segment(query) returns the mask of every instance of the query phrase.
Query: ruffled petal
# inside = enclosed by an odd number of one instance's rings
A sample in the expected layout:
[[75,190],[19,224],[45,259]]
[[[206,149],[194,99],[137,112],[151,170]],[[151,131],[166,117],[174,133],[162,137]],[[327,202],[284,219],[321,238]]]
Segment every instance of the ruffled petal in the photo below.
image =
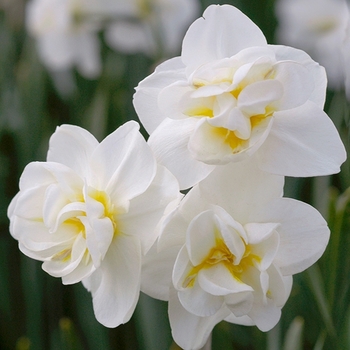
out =
[[194,315],[202,317],[206,317],[211,316],[218,312],[223,305],[224,299],[222,296],[214,295],[205,291],[196,280],[193,286],[189,287],[178,293],[178,297],[181,304],[187,311]]
[[157,173],[152,183],[144,193],[137,197],[131,200],[128,212],[118,216],[122,231],[127,234],[137,236],[141,242],[143,252],[147,252],[153,244],[158,235],[159,231],[157,227],[165,212],[168,205],[175,205],[181,200],[182,196],[179,190],[178,182],[175,178],[165,167],[158,165],[157,169]]
[[156,164],[153,156],[151,150],[142,136],[139,132],[139,125],[134,121],[129,121],[120,127],[115,131],[104,139],[95,150],[91,158],[90,166],[94,171],[94,177],[89,185],[97,189],[102,189],[108,193],[113,203],[124,203],[141,194],[148,188],[156,173]]
[[228,309],[237,317],[242,317],[247,315],[251,309],[253,305],[253,300],[254,298],[252,293],[250,292],[242,292],[238,293],[233,293],[225,296],[225,303]]
[[138,239],[131,236],[118,235],[113,241],[103,261],[100,266],[87,280],[84,284],[88,286],[92,294],[93,300],[93,305],[96,319],[102,324],[107,327],[116,327],[121,324],[129,321],[138,300],[140,285],[141,259],[141,247]]
[[158,66],[153,74],[141,81],[137,87],[133,99],[133,104],[140,120],[150,135],[167,116],[159,109],[158,100],[158,96],[163,89],[177,81],[182,80],[185,78],[184,66],[180,57],[176,57],[165,62]]
[[202,289],[209,293],[213,295],[221,296],[225,296],[233,293],[250,292],[254,290],[248,285],[244,283],[237,278],[222,264],[218,263],[209,268],[203,269],[198,273],[198,282]]
[[172,335],[176,343],[184,349],[186,350],[195,349],[200,349],[206,342],[214,326],[230,314],[229,310],[225,308],[220,309],[216,314],[206,317],[200,317],[186,311],[181,304],[178,298],[177,293],[174,289],[171,289],[169,303],[169,318],[172,331]]
[[280,45],[269,45],[269,48],[275,52],[277,62],[278,61],[291,60],[299,63],[306,68],[307,68],[313,78],[313,85],[314,89],[308,99],[313,102],[321,108],[323,108],[325,103],[327,87],[327,78],[325,69],[316,62],[305,52],[301,50],[291,47]]
[[192,220],[187,230],[186,239],[186,245],[189,257],[190,260],[193,266],[199,265],[207,258],[210,251],[216,244],[216,239],[215,235],[216,227],[216,223],[214,219],[214,213],[211,211],[207,211],[200,214]]
[[250,116],[259,115],[263,115],[266,113],[266,109],[272,102],[277,101],[281,99],[283,95],[284,86],[276,79],[270,79],[253,83],[244,88],[238,97],[238,107]]
[[312,73],[305,67],[299,63],[287,61],[282,61],[275,64],[273,68],[273,81],[279,82],[281,84],[282,96],[277,102],[272,104],[277,110],[282,110],[294,108],[302,105],[309,99],[315,88]]
[[253,46],[267,46],[266,39],[261,31],[251,20],[235,7],[227,5],[220,6],[218,5],[211,5],[205,11],[202,18],[197,19],[190,27],[185,36],[182,48],[182,60],[188,68],[189,72],[202,65],[209,62],[227,57],[231,57],[243,49]]
[[[233,163],[225,166],[217,167],[214,172],[199,184],[200,196],[197,198],[202,198],[210,202],[222,207],[237,221],[244,225],[245,223],[254,222],[254,217],[251,217],[252,208],[260,208],[273,199],[281,197],[283,192],[284,178],[280,176],[269,174],[258,169],[255,161],[245,161],[247,162]],[[192,195],[189,192],[188,196]]]
[[57,126],[55,133],[51,136],[47,158],[47,162],[55,162],[63,164],[72,169],[83,178],[88,176],[90,171],[89,166],[89,161],[94,149],[98,146],[98,142],[93,135],[86,130],[80,127],[71,125],[63,125],[58,127]]
[[252,319],[254,323],[260,330],[265,332],[271,330],[278,322],[281,316],[281,309],[288,298],[290,293],[292,278],[291,276],[283,277],[273,265],[272,265],[268,271],[269,277],[269,289],[266,297],[262,290],[257,289],[254,295],[254,304],[248,315]]
[[141,277],[141,291],[154,298],[166,301],[169,300],[169,289],[172,282],[172,273],[175,261],[181,247],[179,246],[175,246],[159,251],[157,249],[157,241],[145,256],[143,261]]
[[340,165],[346,160],[346,152],[337,130],[328,116],[316,105],[309,101],[300,107],[291,110],[278,112],[274,114],[274,121],[268,137],[256,155],[259,159],[259,165],[262,170],[272,173],[288,176],[318,176],[336,173],[340,172]]
[[70,249],[75,239],[75,235],[79,233],[75,230],[71,230],[71,227],[67,226],[63,226],[54,234],[50,234],[47,228],[42,221],[29,220],[14,216],[11,220],[11,234],[20,241],[20,246],[26,251],[25,254],[34,259],[43,261],[49,259],[56,254],[66,249]]
[[300,272],[309,267],[317,261],[323,253],[328,243],[330,233],[326,222],[318,211],[309,205],[302,202],[286,198],[281,198],[256,211],[254,214],[257,220],[272,221],[281,223],[277,229],[280,239],[279,249],[274,260],[274,264],[279,267],[283,275],[292,275]]
[[179,182],[180,189],[185,189],[190,187],[204,178],[214,169],[214,166],[203,163],[193,158],[188,149],[188,144],[189,138],[198,120],[195,118],[189,118],[185,120],[176,120],[166,119],[155,131],[150,137],[148,142],[153,151],[158,162],[169,169],[175,176]]

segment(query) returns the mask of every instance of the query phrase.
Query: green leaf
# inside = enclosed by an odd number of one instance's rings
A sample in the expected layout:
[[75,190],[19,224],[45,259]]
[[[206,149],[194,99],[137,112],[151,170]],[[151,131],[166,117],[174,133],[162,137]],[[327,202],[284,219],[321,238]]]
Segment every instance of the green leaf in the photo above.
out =
[[310,288],[313,293],[314,297],[316,301],[321,315],[324,323],[328,332],[332,337],[336,337],[336,333],[332,318],[331,312],[330,311],[330,307],[325,294],[325,289],[324,284],[320,270],[317,264],[315,264],[306,271]]

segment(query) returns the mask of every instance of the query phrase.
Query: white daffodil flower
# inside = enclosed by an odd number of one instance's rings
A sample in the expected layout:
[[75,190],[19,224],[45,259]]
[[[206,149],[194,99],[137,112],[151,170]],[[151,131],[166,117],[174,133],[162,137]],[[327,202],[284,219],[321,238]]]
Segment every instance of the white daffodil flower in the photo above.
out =
[[276,2],[276,13],[279,23],[277,30],[277,38],[280,43],[294,46],[307,52],[316,60],[326,68],[328,78],[330,87],[336,89],[343,88],[346,69],[344,66],[343,47],[346,36],[346,29],[349,24],[350,14],[346,0],[280,0]]
[[[84,76],[88,78],[97,78],[101,71],[100,52],[100,43],[96,32],[101,28],[101,24],[97,19],[101,12],[108,12],[110,6],[108,0],[101,1],[99,6],[96,6],[96,0],[29,0],[26,12],[26,23],[29,33],[37,40],[38,52],[40,57],[45,65],[52,71],[63,71],[68,70],[76,66],[79,72]],[[108,6],[103,10],[105,3]]]
[[207,8],[203,16],[192,24],[184,38],[181,57],[170,59],[156,68],[155,72],[140,83],[134,96],[134,105],[141,121],[150,135],[149,142],[159,162],[169,168],[179,180],[181,188],[188,188],[205,178],[216,166],[253,157],[261,169],[276,174],[288,176],[312,176],[336,173],[346,157],[345,150],[335,126],[323,110],[327,82],[325,71],[304,52],[290,47],[269,45],[260,29],[247,17],[235,7],[227,5],[212,5]]
[[180,49],[183,36],[190,23],[197,17],[200,12],[200,4],[198,0],[131,0],[127,1],[123,0],[115,0],[115,6],[120,8],[119,18],[110,25],[106,32],[106,42],[113,48],[122,52],[130,54],[141,52],[151,56],[170,56],[178,53]]
[[150,149],[138,130],[140,126],[135,122],[128,122],[111,134],[100,143],[87,131],[79,127],[66,125],[59,126],[51,138],[47,162],[32,162],[25,169],[20,180],[20,190],[9,206],[10,230],[13,237],[19,241],[19,247],[22,252],[31,258],[43,261],[42,268],[53,277],[61,277],[64,284],[72,284],[82,281],[85,287],[92,293],[94,310],[97,320],[107,327],[115,327],[129,320],[138,301],[142,258],[157,238],[157,226],[167,208],[177,202],[180,196],[177,182],[171,173],[162,166],[158,166]]
[[177,208],[164,221],[159,239],[147,255],[143,268],[141,290],[153,297],[163,300],[169,300],[169,317],[174,339],[183,349],[198,349],[203,346],[214,326],[222,320],[238,324],[255,325],[262,331],[267,331],[274,327],[280,318],[282,308],[289,296],[292,285],[292,275],[301,272],[313,264],[323,254],[329,239],[329,230],[326,222],[317,210],[307,204],[288,198],[282,198],[284,177],[260,171],[253,162],[241,162],[217,168],[204,180],[192,188]]

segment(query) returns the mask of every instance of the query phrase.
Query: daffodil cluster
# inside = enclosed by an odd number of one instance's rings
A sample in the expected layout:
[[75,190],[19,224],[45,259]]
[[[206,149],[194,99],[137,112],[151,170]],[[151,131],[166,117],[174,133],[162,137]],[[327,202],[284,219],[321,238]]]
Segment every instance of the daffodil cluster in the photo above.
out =
[[[12,236],[17,239],[22,252],[32,258],[43,261],[43,269],[67,284],[82,282],[92,294],[96,318],[105,326],[114,327],[129,320],[135,308],[140,290],[153,297],[169,302],[169,316],[174,340],[184,349],[199,349],[205,344],[214,326],[223,320],[241,325],[256,325],[261,331],[268,331],[276,325],[292,288],[293,275],[306,269],[318,260],[326,248],[330,233],[326,222],[315,208],[300,201],[283,197],[284,176],[315,176],[337,173],[346,157],[345,150],[335,126],[323,110],[327,81],[324,69],[304,52],[290,47],[269,45],[260,29],[247,17],[232,5],[215,5],[207,8],[203,15],[192,24],[184,37],[181,56],[167,60],[137,86],[133,105],[150,136],[147,143],[140,134],[136,122],[129,122],[119,128],[100,143],[90,133],[79,127],[63,125],[51,136],[47,161],[30,163],[25,169],[20,180],[20,190],[8,209]],[[180,189],[188,192],[183,196]]]

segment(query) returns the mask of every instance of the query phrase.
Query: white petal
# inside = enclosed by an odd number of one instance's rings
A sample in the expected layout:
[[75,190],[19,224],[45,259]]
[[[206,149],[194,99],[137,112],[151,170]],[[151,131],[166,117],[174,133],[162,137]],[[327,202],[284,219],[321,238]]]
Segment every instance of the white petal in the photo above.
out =
[[250,216],[251,208],[263,206],[271,200],[282,196],[284,181],[284,177],[269,174],[258,169],[256,163],[252,161],[246,162],[232,163],[225,166],[217,167],[214,172],[207,177],[199,186],[201,196],[199,197],[224,208],[234,219],[242,224],[254,221]]
[[251,287],[241,281],[229,271],[224,264],[218,263],[209,268],[202,269],[198,274],[198,282],[202,289],[211,294],[221,296],[227,295],[233,293],[238,293],[250,291],[254,291]]
[[245,245],[248,241],[246,233],[241,224],[237,222],[221,207],[215,206],[214,209],[218,216],[216,219],[218,227],[224,242],[234,256],[234,263],[237,264],[239,263],[245,251]]
[[88,176],[89,172],[89,161],[92,153],[97,146],[98,142],[93,135],[84,129],[77,126],[69,125],[63,125],[56,128],[55,133],[51,136],[47,158],[47,162],[57,162],[65,165],[72,169],[83,178]]
[[169,298],[169,289],[172,282],[172,273],[175,261],[180,249],[180,246],[174,246],[157,252],[157,241],[144,257],[141,276],[141,291],[154,298],[167,301]]
[[158,249],[160,251],[169,247],[176,246],[181,246],[185,244],[187,228],[188,228],[188,222],[183,216],[179,210],[175,210],[167,216],[164,221],[160,230],[161,231],[159,239],[157,243]]
[[214,166],[203,163],[193,158],[188,149],[189,138],[195,127],[198,121],[196,118],[189,118],[185,120],[176,120],[166,119],[155,131],[150,137],[148,141],[159,163],[168,168],[175,176],[179,182],[180,186],[180,189],[185,189],[190,187],[197,183],[209,174],[214,168]]
[[234,145],[235,149],[231,148],[230,143],[230,135],[229,137],[230,130],[225,129],[212,126],[210,122],[203,118],[200,122],[198,122],[195,129],[189,139],[188,147],[191,154],[194,158],[206,163],[209,165],[212,164],[218,165],[227,164],[231,159],[234,156],[240,160],[247,157],[246,153],[240,152],[249,145],[247,141],[242,140],[242,144]]
[[64,276],[62,276],[62,282],[64,285],[68,285],[77,283],[82,281],[82,279],[86,278],[92,274],[95,270],[95,268],[93,264],[91,259],[90,259],[85,256],[83,256],[82,260],[78,267],[75,269],[70,273]]
[[265,332],[271,330],[279,321],[281,314],[281,308],[288,298],[290,291],[292,277],[288,276],[287,278],[280,275],[278,271],[272,266],[269,270],[270,286],[267,298],[265,298],[262,292],[257,291],[254,296],[255,298],[254,304],[248,315],[260,330]]
[[46,187],[36,187],[19,193],[16,199],[16,205],[13,211],[13,215],[15,215],[23,218],[32,219],[43,220],[43,204],[45,200]]
[[88,248],[94,264],[97,268],[104,258],[109,248],[115,234],[119,233],[114,231],[113,223],[109,218],[105,217],[100,219],[94,219],[90,220],[90,223],[92,230],[86,230],[86,239]]
[[230,294],[225,296],[225,304],[236,317],[241,317],[247,315],[250,310],[251,310],[253,303],[253,294],[250,292],[242,292],[240,293],[236,293]]
[[216,239],[215,235],[216,227],[216,223],[214,219],[215,214],[211,211],[207,211],[200,214],[192,220],[188,227],[186,238],[186,245],[189,258],[193,266],[200,265],[208,256],[212,248],[216,247]]
[[225,5],[221,6],[217,5],[211,5],[205,11],[202,18],[197,19],[190,27],[186,34],[183,42],[182,55],[183,61],[190,71],[205,63],[224,58],[233,56],[241,50],[251,46],[266,46],[266,40],[260,29],[246,16],[240,11],[233,6]]
[[[65,165],[63,164],[51,162],[42,162],[44,163],[39,163],[46,171],[50,172],[54,179],[60,187],[61,189],[70,201],[78,201],[82,199],[82,193],[83,181],[81,177],[74,171]],[[37,174],[36,170],[32,175],[32,177]],[[30,176],[27,180],[30,181]]]
[[273,262],[277,252],[279,248],[279,236],[276,230],[275,230],[278,226],[278,224],[274,224],[264,223],[256,224],[253,223],[245,225],[251,250],[251,254],[255,255],[260,258],[258,261],[255,258],[255,263],[261,272],[267,269]]
[[55,178],[51,172],[46,168],[47,163],[43,162],[30,162],[25,168],[20,178],[20,184],[19,186],[21,191],[23,191],[35,187],[45,187],[55,182]]
[[305,103],[310,97],[315,88],[312,75],[308,70],[308,69],[301,64],[295,62],[286,61],[282,62],[279,62],[274,65],[273,79],[280,82],[282,86],[283,96],[278,102],[274,104],[277,108],[279,110],[289,109],[297,107]]
[[182,291],[178,292],[178,297],[180,301],[182,306],[189,312],[197,316],[204,317],[211,316],[218,312],[223,305],[225,299],[221,296],[211,294],[204,291],[198,282],[196,281],[193,286],[187,288]]
[[52,228],[52,232],[55,232],[62,223],[67,220],[71,218],[74,219],[80,216],[81,216],[85,215],[86,209],[85,203],[81,202],[74,202],[68,204],[61,209],[60,212],[56,215],[54,225]]
[[293,280],[292,276],[283,276],[278,268],[274,265],[272,265],[267,272],[269,276],[269,289],[267,295],[267,297],[273,300],[276,306],[283,307],[287,300],[290,294],[292,287]]
[[299,201],[283,198],[272,202],[254,213],[257,220],[271,221],[280,222],[280,225],[277,229],[280,237],[280,243],[277,255],[274,260],[274,264],[279,267],[283,275],[290,275],[301,272],[316,262],[323,253],[329,240],[329,229],[326,222],[318,211],[309,205]]
[[143,248],[143,252],[147,252],[153,244],[157,237],[158,231],[156,228],[162,218],[169,203],[175,201],[176,203],[180,200],[181,196],[179,189],[178,183],[174,176],[164,167],[158,165],[157,169],[157,173],[152,183],[144,193],[130,201],[129,209],[127,213],[119,215],[118,219],[124,233],[137,236],[140,240]]
[[141,247],[138,239],[131,236],[118,235],[112,243],[104,259],[99,268],[89,277],[87,282],[93,297],[93,304],[95,316],[100,323],[107,327],[116,327],[122,323],[129,321],[138,300],[140,281],[141,259]]
[[191,98],[194,91],[194,87],[190,86],[187,81],[180,80],[167,87],[161,90],[158,97],[158,105],[160,110],[162,114],[169,118],[174,119],[185,119],[189,116],[195,116],[199,113],[194,112],[201,107],[208,107],[204,104],[208,101],[213,101],[207,98]]
[[109,195],[113,203],[123,202],[128,201],[145,191],[153,180],[156,172],[156,164],[151,151],[143,137],[139,132],[139,125],[134,121],[129,121],[120,127],[115,131],[104,139],[95,150],[91,158],[90,166],[94,171],[95,178],[90,185],[95,188],[105,190]]
[[245,225],[244,226],[244,230],[245,229],[248,236],[248,238],[249,244],[253,244],[255,245],[259,244],[271,236],[275,233],[275,231],[279,225],[278,223],[249,223]]
[[[231,162],[240,162],[252,156],[258,150],[268,137],[269,133],[274,121],[273,117],[267,117],[252,129],[251,136],[247,140],[236,137],[243,136],[247,136],[249,132],[249,126],[245,125],[248,120],[235,124],[241,129],[237,133],[221,127],[218,128],[211,125],[212,121],[206,118],[198,122],[194,131],[190,137],[188,147],[193,157],[209,165],[212,164],[222,165]],[[237,116],[233,115],[234,119]]]
[[[45,192],[45,196],[44,205],[42,211],[42,215],[46,226],[53,230],[55,226],[57,217],[59,213],[66,204],[69,204],[69,200],[64,194],[60,187],[56,184],[51,184],[53,185],[48,186]],[[81,211],[80,214],[81,216]]]
[[275,52],[277,61],[288,60],[295,61],[301,64],[308,69],[312,76],[313,77],[314,89],[309,99],[311,101],[317,104],[321,108],[323,108],[325,101],[326,96],[327,80],[325,69],[316,62],[305,52],[291,47],[279,45],[269,45],[269,48]]
[[247,326],[251,326],[255,324],[254,323],[250,317],[245,315],[245,316],[236,317],[232,312],[228,317],[225,318],[225,321],[235,324],[243,325]]
[[78,232],[67,227],[63,227],[54,234],[50,234],[47,228],[42,222],[34,220],[33,221],[14,216],[11,220],[11,226],[10,231],[13,236],[18,239],[22,247],[26,250],[25,254],[37,260],[45,260],[50,258],[57,253],[67,248],[70,248],[74,241],[75,236]]
[[273,79],[269,79],[253,83],[244,88],[238,97],[238,107],[250,116],[265,114],[266,112],[266,107],[270,105],[273,102],[281,99],[283,95],[284,86],[277,80]]
[[[56,258],[57,255],[60,255],[61,251],[50,260],[45,261],[42,266],[43,270],[55,277],[61,277],[69,274],[76,269],[78,269],[83,259],[86,252],[86,242],[81,233],[75,239],[73,245],[69,247],[67,251],[69,252],[66,258]],[[75,283],[81,281],[81,279],[85,277],[86,272],[84,268],[84,262],[81,271],[80,270],[81,275],[78,273],[77,280],[72,282]]]
[[133,105],[143,125],[150,135],[167,116],[161,112],[158,105],[158,97],[163,88],[164,88],[179,80],[183,80],[185,76],[183,63],[179,57],[177,57],[165,62],[156,68],[155,72],[140,82],[136,89],[133,99]]
[[197,278],[196,271],[193,275],[193,266],[190,262],[186,246],[182,246],[177,256],[172,273],[172,279],[174,286],[177,290],[182,291]]
[[265,142],[260,148],[257,154],[259,158],[260,168],[265,171],[287,176],[316,176],[332,174],[340,171],[340,165],[346,160],[346,153],[338,132],[329,117],[317,106],[313,102],[308,101],[301,107],[286,111],[276,112],[274,115],[274,121],[268,137]]
[[188,350],[191,349],[199,349],[205,344],[214,326],[230,314],[230,312],[225,308],[220,309],[216,314],[208,317],[199,317],[186,311],[182,306],[177,296],[177,292],[172,288],[170,295],[169,304],[169,318],[172,331],[172,335],[176,343],[184,349]]
[[260,304],[259,307],[255,306],[253,307],[251,313],[250,311],[249,316],[253,321],[254,323],[261,331],[266,332],[270,330],[277,324],[280,319],[281,315],[281,308],[277,307],[268,299],[268,303],[262,308]]

